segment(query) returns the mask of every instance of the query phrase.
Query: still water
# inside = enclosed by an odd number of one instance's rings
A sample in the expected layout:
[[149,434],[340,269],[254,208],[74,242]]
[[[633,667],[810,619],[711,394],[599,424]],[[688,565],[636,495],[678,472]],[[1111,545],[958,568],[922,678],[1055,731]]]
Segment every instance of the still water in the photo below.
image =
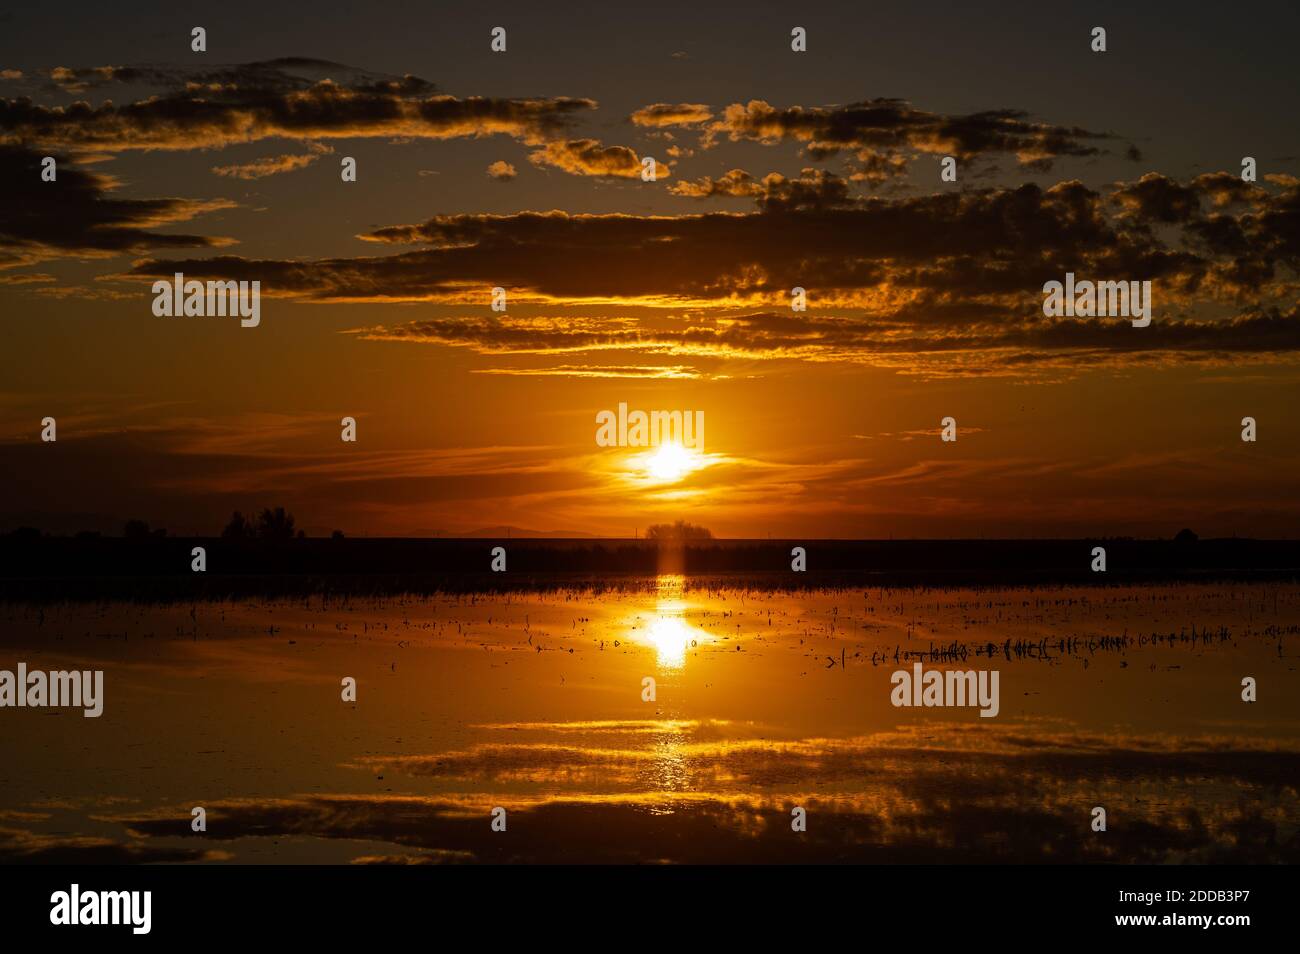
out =
[[[625,593],[568,591],[372,600],[0,606],[0,669],[103,670],[103,715],[87,720],[78,709],[0,708],[0,861],[9,862],[895,862],[1271,862],[1300,860],[1300,587],[1236,583],[1132,587],[767,591],[736,586],[693,588],[679,577],[659,577]],[[976,707],[894,707],[891,676],[920,662],[927,668],[998,671],[998,716],[982,719]],[[1242,701],[1245,678],[1256,681],[1257,702]],[[505,832],[492,829],[492,809],[505,808]],[[191,831],[196,806],[206,813],[206,832]],[[343,679],[356,682],[356,700],[343,701]],[[792,830],[797,807],[804,809],[806,831]],[[1106,831],[1094,831],[1097,807],[1105,810]]]

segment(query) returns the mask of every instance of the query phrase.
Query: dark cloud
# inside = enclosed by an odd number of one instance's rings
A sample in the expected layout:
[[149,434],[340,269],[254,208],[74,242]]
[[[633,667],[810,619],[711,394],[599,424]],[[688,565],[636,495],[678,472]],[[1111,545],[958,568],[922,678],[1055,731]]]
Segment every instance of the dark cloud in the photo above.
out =
[[759,207],[767,211],[815,210],[846,207],[857,203],[855,197],[850,194],[848,182],[835,174],[815,169],[803,169],[797,179],[789,179],[777,173],[770,174],[764,178],[762,191],[758,198]]
[[1062,183],[1046,191],[1031,183],[1012,190],[948,193],[894,200],[871,198],[848,202],[842,178],[819,174],[794,180],[772,175],[764,180],[760,212],[662,216],[524,212],[511,215],[440,215],[422,224],[387,227],[361,236],[375,243],[429,245],[398,256],[304,261],[255,261],[230,257],[179,262],[141,262],[136,275],[171,274],[175,269],[203,277],[262,278],[265,293],[332,299],[463,300],[467,288],[501,286],[547,298],[652,298],[666,302],[786,295],[794,285],[817,290],[824,298],[834,292],[879,296],[881,283],[909,284],[933,281],[940,272],[961,276],[966,291],[1037,293],[1043,281],[1098,256],[1115,254],[1113,246],[1122,239],[1103,217],[1100,196],[1077,183]]
[[760,181],[742,169],[732,169],[717,180],[707,176],[678,183],[668,191],[674,194],[694,198],[725,197],[743,197],[754,198],[762,210],[771,211],[844,207],[858,203],[858,198],[851,194],[848,181],[833,173],[811,168],[802,169],[799,177],[790,179],[779,173],[770,173]]
[[728,197],[756,197],[764,191],[758,180],[742,169],[733,169],[717,179],[707,176],[691,180],[682,180],[670,187],[669,191],[673,194],[691,198]]
[[[1268,192],[1256,183],[1247,183],[1239,175],[1220,171],[1199,175],[1192,181],[1192,185],[1200,195],[1208,199],[1214,208],[1257,201],[1266,198]],[[1284,187],[1291,183],[1284,177],[1279,177],[1278,184]]]
[[[1101,194],[1076,181],[890,198],[855,195],[843,177],[810,168],[793,180],[774,173],[758,181],[743,171],[679,185],[678,194],[745,194],[756,200],[756,211],[668,216],[523,212],[510,215],[439,215],[423,223],[380,228],[360,237],[377,244],[422,246],[395,255],[299,261],[219,258],[137,262],[133,278],[172,275],[262,281],[264,294],[320,300],[486,302],[487,289],[501,285],[517,300],[565,303],[580,300],[694,309],[688,327],[624,321],[449,318],[403,326],[366,328],[366,337],[466,345],[494,353],[630,349],[656,353],[894,363],[890,355],[968,352],[993,356],[983,366],[1006,367],[1012,351],[1026,364],[1044,364],[1037,356],[1092,351],[1111,358],[1167,352],[1208,360],[1295,352],[1295,294],[1284,274],[1297,271],[1297,186],[1242,193],[1243,201],[1216,202],[1228,184],[1202,177],[1189,186],[1151,175]],[[1122,320],[1052,321],[1042,315],[1042,285],[1070,273],[1093,280],[1152,281],[1156,321],[1138,334]],[[793,287],[808,289],[810,313],[781,316],[766,310],[787,305]],[[1219,316],[1194,312],[1220,300]],[[751,315],[736,317],[738,303],[755,306]]]
[[[529,154],[530,161],[539,166],[558,168],[570,174],[595,177],[639,179],[642,175],[642,160],[631,148],[624,146],[606,146],[594,138],[551,142]],[[665,164],[655,162],[655,179],[666,178],[671,172]]]
[[[934,303],[918,307],[924,318],[903,311],[892,324],[867,318],[764,313],[680,321],[655,329],[615,320],[573,326],[562,319],[515,324],[497,319],[453,318],[362,329],[352,333],[369,340],[425,342],[472,349],[483,354],[637,353],[723,359],[833,361],[897,368],[905,360],[921,373],[934,374],[959,353],[979,355],[987,373],[1051,364],[1069,355],[1086,365],[1120,364],[1143,356],[1176,356],[1181,361],[1230,364],[1234,359],[1292,354],[1300,351],[1300,307],[1254,311],[1223,320],[1175,320],[1155,323],[1136,334],[1127,322],[1074,319],[1040,320],[998,328],[985,319],[998,316],[997,310],[973,308],[965,303]],[[602,367],[592,366],[588,376],[601,376]],[[548,370],[497,373],[553,373]]]
[[402,84],[413,91],[433,92],[434,85],[413,76],[397,77],[374,73],[331,61],[302,57],[284,57],[266,61],[238,64],[191,67],[160,65],[77,67],[57,67],[34,74],[45,78],[47,89],[74,94],[113,86],[161,89],[202,89],[239,88],[272,92],[285,92],[304,89],[320,80],[331,79],[358,87],[376,87]]
[[656,103],[638,110],[631,114],[630,119],[636,125],[648,127],[681,126],[700,124],[712,118],[711,108],[704,104],[694,104],[686,103],[676,104]]
[[1128,213],[1153,224],[1183,223],[1200,214],[1200,194],[1194,186],[1183,185],[1161,174],[1148,173],[1135,182],[1121,184],[1112,197],[1113,201]]
[[153,228],[190,220],[202,213],[234,206],[229,200],[200,200],[176,198],[135,199],[115,198],[112,193],[116,186],[114,179],[84,170],[62,155],[56,154],[56,181],[41,181],[43,154],[29,149],[0,145],[0,264],[1,269],[63,257],[101,257],[156,248],[211,247],[229,244],[229,240],[191,234],[155,232]]
[[965,159],[993,154],[1013,154],[1024,165],[1042,169],[1061,156],[1087,157],[1107,151],[1097,144],[1116,138],[1110,134],[1032,121],[1025,112],[1011,109],[992,110],[961,116],[947,116],[921,110],[902,100],[879,98],[842,106],[777,108],[762,100],[727,105],[720,119],[707,125],[707,136],[764,142],[794,141],[803,143],[809,157],[820,160],[845,150],[860,152],[866,157],[904,149]]
[[877,153],[863,150],[858,153],[857,161],[849,163],[850,173],[849,178],[855,182],[863,182],[874,185],[901,178],[907,174],[907,160],[900,155],[889,153]]
[[308,144],[312,147],[309,152],[300,154],[285,154],[257,159],[250,162],[213,167],[212,172],[218,175],[245,180],[254,180],[300,169],[312,164],[322,156],[333,152],[332,148],[318,144]]
[[128,150],[182,150],[219,147],[277,137],[305,140],[345,137],[399,137],[440,139],[501,134],[538,144],[561,132],[575,115],[596,108],[592,100],[564,98],[507,99],[484,97],[461,98],[433,93],[433,85],[417,77],[381,77],[322,61],[290,59],[197,71],[156,68],[105,67],[88,70],[59,70],[52,80],[75,84],[135,83],[163,86],[167,91],[119,106],[110,101],[95,105],[80,100],[67,106],[39,105],[26,98],[0,99],[0,141],[109,152]]
[[1280,266],[1295,272],[1300,269],[1300,181],[1288,176],[1271,176],[1275,190],[1242,181],[1240,176],[1220,172],[1201,175],[1185,185],[1159,173],[1148,173],[1135,182],[1119,183],[1110,198],[1119,209],[1125,228],[1147,233],[1159,226],[1180,225],[1182,247],[1207,260],[1201,276],[1204,291],[1240,298],[1273,282]]

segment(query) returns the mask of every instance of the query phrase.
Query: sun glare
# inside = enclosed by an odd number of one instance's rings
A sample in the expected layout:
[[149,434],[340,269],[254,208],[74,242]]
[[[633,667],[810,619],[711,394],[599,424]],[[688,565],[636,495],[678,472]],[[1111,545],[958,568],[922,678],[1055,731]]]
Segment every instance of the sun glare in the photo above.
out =
[[692,641],[693,629],[680,617],[668,615],[659,615],[649,623],[645,640],[655,649],[658,666],[668,669],[679,669],[684,665],[687,651]]
[[687,614],[690,607],[684,596],[682,576],[667,575],[657,578],[658,591],[653,613],[648,619],[638,615],[628,634],[629,639],[654,650],[659,668],[670,670],[681,669],[685,664],[688,651],[705,637],[705,633],[687,621]]
[[646,462],[646,471],[649,476],[659,481],[676,481],[698,466],[696,456],[677,443],[665,443],[649,456]]

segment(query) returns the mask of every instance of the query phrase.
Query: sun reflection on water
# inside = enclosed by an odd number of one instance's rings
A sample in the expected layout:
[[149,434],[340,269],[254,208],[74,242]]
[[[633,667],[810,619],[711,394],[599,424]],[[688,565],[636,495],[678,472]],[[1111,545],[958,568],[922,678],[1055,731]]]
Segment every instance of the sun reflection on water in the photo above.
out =
[[[645,624],[642,640],[654,649],[659,670],[676,672],[684,667],[688,651],[697,645],[704,632],[689,623],[686,618],[690,605],[685,598],[684,576],[667,573],[657,578],[654,616]],[[664,731],[656,735],[652,744],[653,758],[650,779],[655,788],[663,792],[687,791],[692,783],[685,736],[677,722],[664,723]],[[675,802],[669,799],[650,808],[651,814],[670,815],[676,812]]]
[[666,575],[658,578],[654,615],[633,629],[631,638],[654,649],[659,667],[672,670],[681,669],[685,664],[687,651],[697,645],[703,632],[687,622],[685,617],[690,606],[684,598],[684,578],[678,575]]
[[[664,668],[679,669],[684,665],[687,651],[692,640],[691,629],[681,618],[665,615],[659,615],[648,624],[645,639],[655,648],[659,665]],[[659,613],[665,612],[661,606]]]

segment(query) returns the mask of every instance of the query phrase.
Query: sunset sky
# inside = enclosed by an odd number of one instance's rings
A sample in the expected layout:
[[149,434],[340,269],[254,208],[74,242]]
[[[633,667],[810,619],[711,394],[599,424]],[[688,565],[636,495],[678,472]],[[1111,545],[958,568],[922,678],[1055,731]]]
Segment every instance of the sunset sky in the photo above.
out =
[[[621,537],[679,517],[735,537],[1168,536],[1187,525],[1203,535],[1299,535],[1300,163],[1295,4],[1182,5],[1176,14],[1097,2],[1063,14],[1032,4],[630,4],[598,8],[512,3],[323,4],[312,18],[258,3],[195,6],[124,4],[17,8],[0,15],[0,525],[115,532],[132,516],[179,533],[217,533],[232,510],[286,505],[310,534],[430,535],[503,527]],[[633,408],[704,411],[705,447],[682,474],[649,465],[640,449],[597,447],[595,416],[624,402]],[[1069,272],[1086,279],[1153,281],[1153,320],[1044,318],[1042,285]],[[155,317],[151,284],[178,271],[190,278],[261,281],[261,320]],[[958,182],[939,181],[942,157],[958,159]],[[207,53],[190,52],[191,27],[207,28]],[[939,441],[942,417],[957,418],[958,442]],[[58,157],[57,182],[39,180],[44,155]],[[357,418],[357,443],[340,441],[341,417]],[[808,29],[808,52],[790,51],[792,27]],[[1090,51],[1092,27],[1108,29],[1108,52]],[[43,417],[58,419],[58,443],[40,441]],[[1257,418],[1258,442],[1240,440],[1242,417]],[[507,28],[507,52],[490,51],[492,27]],[[509,291],[504,315],[489,308],[494,285]],[[807,312],[790,310],[792,287],[807,288]],[[1241,181],[1244,156],[1258,160],[1258,182]],[[357,182],[340,181],[342,158],[356,158]],[[640,179],[645,156],[661,169],[655,182]]]

